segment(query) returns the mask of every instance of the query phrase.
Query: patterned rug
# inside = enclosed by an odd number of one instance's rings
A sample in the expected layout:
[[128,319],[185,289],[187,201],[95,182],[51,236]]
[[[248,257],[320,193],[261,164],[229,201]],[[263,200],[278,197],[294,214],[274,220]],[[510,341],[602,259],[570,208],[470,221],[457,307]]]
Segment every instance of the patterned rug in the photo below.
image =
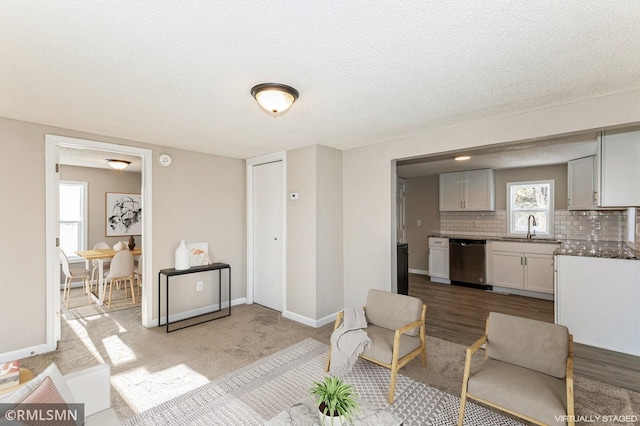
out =
[[[122,425],[260,425],[307,396],[313,380],[318,380],[323,376],[328,346],[313,339],[308,339],[200,387],[125,420]],[[353,385],[361,399],[367,401],[371,406],[384,409],[403,419],[404,426],[449,426],[457,424],[460,398],[398,374],[394,404],[388,404],[387,397],[390,375],[389,370],[360,359],[344,380]],[[482,426],[522,426],[524,424],[468,401],[465,416],[465,425]]]

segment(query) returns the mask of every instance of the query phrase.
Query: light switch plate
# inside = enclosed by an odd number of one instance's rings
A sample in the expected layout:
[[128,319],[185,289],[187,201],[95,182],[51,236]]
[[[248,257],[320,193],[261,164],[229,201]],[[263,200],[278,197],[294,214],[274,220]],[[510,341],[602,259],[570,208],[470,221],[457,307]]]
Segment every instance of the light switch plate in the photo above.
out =
[[299,193],[297,192],[294,192],[290,193],[290,199],[296,201],[294,200],[299,200]]

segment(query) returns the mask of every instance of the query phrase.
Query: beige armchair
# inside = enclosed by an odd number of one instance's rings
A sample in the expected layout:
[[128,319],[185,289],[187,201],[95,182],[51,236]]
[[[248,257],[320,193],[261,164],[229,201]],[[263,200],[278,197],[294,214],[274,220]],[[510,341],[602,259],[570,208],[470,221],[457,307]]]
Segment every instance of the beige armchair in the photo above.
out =
[[[360,356],[362,358],[391,370],[390,385],[388,399],[389,403],[393,403],[395,390],[396,376],[399,369],[417,356],[421,356],[421,365],[426,367],[426,351],[425,328],[426,307],[419,298],[372,289],[368,293],[365,310],[368,326],[365,330],[373,343],[372,348],[366,348]],[[336,320],[334,330],[338,328],[342,322],[343,312],[339,312]],[[329,371],[331,355],[331,347],[325,369]]]
[[[573,372],[573,340],[566,327],[504,314],[491,312],[488,318],[485,335],[467,349],[458,425],[463,426],[466,399],[470,398],[514,415],[537,425],[574,425]],[[471,373],[471,357],[486,343],[486,359],[477,371]]]

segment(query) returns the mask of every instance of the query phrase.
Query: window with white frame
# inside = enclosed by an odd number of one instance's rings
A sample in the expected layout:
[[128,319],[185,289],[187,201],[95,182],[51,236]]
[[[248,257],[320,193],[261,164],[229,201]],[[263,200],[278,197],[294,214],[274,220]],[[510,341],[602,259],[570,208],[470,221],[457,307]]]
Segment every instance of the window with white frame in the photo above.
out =
[[69,181],[60,181],[59,186],[59,212],[60,234],[60,247],[65,253],[70,260],[81,258],[75,254],[76,250],[87,250],[87,213],[87,182]]
[[529,230],[533,236],[550,238],[554,236],[554,180],[544,180],[546,181],[512,182],[507,183],[507,201],[508,233],[510,236],[525,237]]

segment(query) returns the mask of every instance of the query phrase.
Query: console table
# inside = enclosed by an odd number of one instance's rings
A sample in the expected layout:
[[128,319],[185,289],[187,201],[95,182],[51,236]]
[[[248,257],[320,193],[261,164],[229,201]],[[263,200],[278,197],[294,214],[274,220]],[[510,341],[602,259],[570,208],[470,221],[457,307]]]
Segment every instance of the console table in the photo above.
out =
[[[185,270],[176,270],[175,268],[165,269],[161,269],[158,274],[158,325],[161,326],[161,290],[162,276],[165,275],[166,291],[165,307],[166,311],[166,333],[171,332],[228,316],[231,314],[231,270],[230,265],[223,263],[214,263],[209,265],[195,266]],[[219,304],[217,309],[187,318],[170,322],[169,319],[169,278],[175,276],[204,272],[209,271],[218,271],[218,296]],[[213,318],[209,318],[201,321],[170,330],[170,324],[178,323],[184,321],[222,311],[222,270],[228,270],[228,312],[224,315]]]

